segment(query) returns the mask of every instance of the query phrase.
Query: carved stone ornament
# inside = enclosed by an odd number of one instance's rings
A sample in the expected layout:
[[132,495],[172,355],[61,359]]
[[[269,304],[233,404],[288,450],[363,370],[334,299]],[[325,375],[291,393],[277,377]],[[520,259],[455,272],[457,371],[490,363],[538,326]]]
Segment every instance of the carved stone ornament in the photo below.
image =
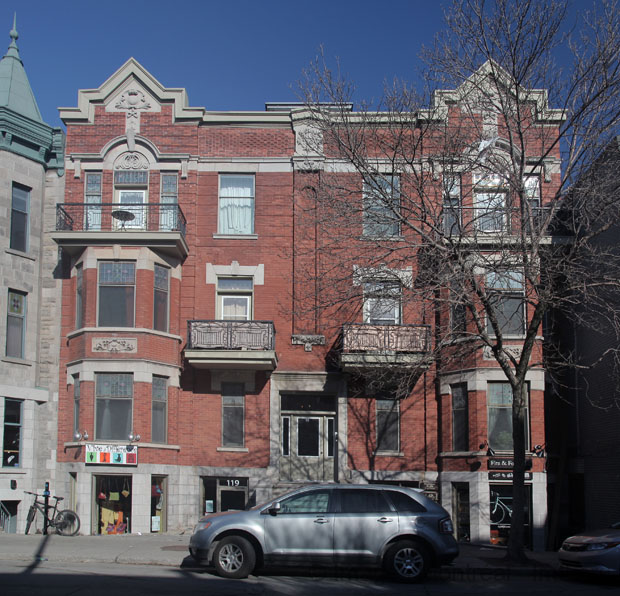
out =
[[119,100],[115,105],[115,109],[123,109],[128,110],[132,115],[127,117],[137,117],[137,110],[146,110],[151,108],[151,104],[147,101],[143,92],[138,89],[131,88],[126,90],[121,96]]
[[[521,346],[504,346],[503,349],[505,353],[512,355],[517,360],[521,355],[522,350]],[[484,346],[483,351],[483,360],[495,360],[492,350],[490,346]]]
[[313,335],[293,334],[291,337],[292,345],[304,345],[304,350],[308,352],[312,352],[312,346],[317,345],[325,345],[325,335]]
[[95,352],[118,353],[137,353],[137,338],[93,338],[92,343],[92,351]]
[[126,152],[119,156],[114,163],[114,168],[124,170],[136,170],[149,169],[149,163],[145,156],[136,152]]

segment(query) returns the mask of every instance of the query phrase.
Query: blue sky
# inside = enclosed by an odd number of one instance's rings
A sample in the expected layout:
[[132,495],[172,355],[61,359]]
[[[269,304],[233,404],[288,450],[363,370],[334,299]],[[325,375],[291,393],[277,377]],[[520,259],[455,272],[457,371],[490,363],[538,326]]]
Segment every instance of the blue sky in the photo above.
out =
[[[76,105],[78,88],[97,88],[130,57],[134,57],[166,87],[186,87],[191,105],[214,110],[262,110],[266,101],[297,101],[296,84],[303,70],[316,57],[321,44],[330,60],[338,56],[343,72],[357,84],[357,99],[380,97],[384,81],[396,77],[414,80],[419,66],[418,54],[423,44],[430,44],[435,33],[443,28],[442,1],[425,0],[230,0],[226,2],[210,0],[132,0],[128,2],[102,2],[98,0],[3,0],[0,9],[0,52],[3,56],[10,42],[13,13],[17,11],[18,47],[44,120],[55,127],[61,125],[56,108]],[[585,0],[576,0],[575,5],[591,4]]]

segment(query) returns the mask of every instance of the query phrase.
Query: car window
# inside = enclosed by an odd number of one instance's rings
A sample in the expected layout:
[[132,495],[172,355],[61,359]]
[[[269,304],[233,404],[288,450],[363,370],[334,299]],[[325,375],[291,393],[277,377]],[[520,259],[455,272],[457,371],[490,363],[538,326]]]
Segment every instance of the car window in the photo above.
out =
[[347,489],[338,491],[340,495],[340,511],[343,513],[382,513],[391,511],[390,506],[383,494],[381,490],[361,489]]
[[330,491],[312,491],[287,498],[280,502],[281,507],[280,512],[283,513],[326,513],[329,509],[329,501]]
[[409,495],[399,491],[388,490],[387,492],[396,510],[400,513],[418,513],[426,511],[425,507]]

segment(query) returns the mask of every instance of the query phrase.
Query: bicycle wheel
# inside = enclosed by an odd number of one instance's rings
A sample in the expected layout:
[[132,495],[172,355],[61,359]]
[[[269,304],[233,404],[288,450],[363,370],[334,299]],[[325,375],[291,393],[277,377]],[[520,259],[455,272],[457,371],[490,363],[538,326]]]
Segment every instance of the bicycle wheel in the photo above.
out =
[[70,510],[63,510],[58,513],[53,523],[58,534],[65,536],[73,536],[77,534],[80,528],[80,521],[78,515],[74,512]]
[[34,520],[36,513],[36,509],[32,505],[29,509],[27,516],[27,520],[25,530],[25,531],[26,536],[29,532],[31,525]]

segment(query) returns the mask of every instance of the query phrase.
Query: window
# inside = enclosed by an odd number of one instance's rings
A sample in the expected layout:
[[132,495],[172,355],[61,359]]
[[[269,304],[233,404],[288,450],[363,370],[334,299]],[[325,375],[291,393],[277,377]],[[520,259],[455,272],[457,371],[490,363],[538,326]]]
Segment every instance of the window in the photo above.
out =
[[101,229],[101,208],[102,186],[102,174],[99,172],[88,172],[85,175],[85,229],[97,231]]
[[7,323],[6,340],[6,356],[16,358],[24,358],[24,348],[26,317],[26,302],[27,294],[9,289],[8,294]]
[[[487,291],[489,295],[489,300],[497,319],[500,332],[505,335],[523,335],[525,326],[525,310],[523,274],[519,272],[503,271],[505,272],[488,272],[486,278]],[[492,335],[496,335],[490,320],[487,316],[487,332]]]
[[467,385],[463,383],[451,386],[452,400],[452,444],[453,451],[467,451],[469,448],[469,431],[468,400]]
[[82,264],[78,264],[76,268],[76,329],[82,328],[84,324],[84,302],[83,269]]
[[222,445],[225,447],[244,447],[244,385],[241,383],[222,383]]
[[381,490],[365,489],[344,489],[338,491],[340,498],[340,513],[391,513],[391,508],[385,496]]
[[126,441],[132,430],[133,392],[133,373],[99,373],[95,375],[96,409],[95,434],[97,440],[119,440]]
[[282,416],[282,427],[281,444],[282,456],[290,456],[290,416]]
[[399,176],[379,176],[363,184],[363,206],[364,210],[363,229],[364,235],[375,237],[387,237],[400,235],[400,207]]
[[23,401],[9,398],[5,398],[4,403],[4,425],[3,456],[2,463],[3,467],[20,467],[22,427],[23,405]]
[[252,319],[252,302],[253,278],[231,277],[221,277],[217,279],[218,302],[219,317],[223,320],[232,320],[243,321]]
[[389,282],[380,281],[376,282],[368,282],[364,284],[364,322],[377,325],[399,325],[401,322],[401,285],[397,282]]
[[11,229],[10,236],[10,248],[24,252],[28,252],[29,228],[30,189],[13,182],[12,189]]
[[154,443],[166,443],[167,439],[167,378],[154,375],[152,379],[152,412],[151,441]]
[[154,315],[154,319],[153,326],[155,330],[166,332],[168,331],[168,303],[169,281],[169,270],[165,267],[155,264],[154,269],[154,303],[153,307]]
[[455,282],[451,285],[450,294],[450,329],[453,333],[460,334],[466,332],[467,328],[467,306],[462,302],[464,292],[460,288],[460,284]]
[[160,209],[160,230],[176,230],[178,227],[177,219],[178,207],[178,177],[176,173],[161,173],[161,180]]
[[376,416],[377,452],[399,452],[400,417],[399,401],[394,399],[387,399],[385,400],[376,400]]
[[[512,422],[512,404],[513,400],[512,389],[509,383],[505,382],[494,382],[488,384],[487,393],[488,417],[488,441],[491,448],[496,451],[513,451]],[[526,402],[525,420],[526,420],[526,448],[528,443],[527,439],[529,435],[527,424],[529,422],[528,407]]]
[[135,295],[135,262],[99,262],[99,296],[98,305],[99,309],[98,320],[98,325],[106,327],[134,327]]
[[[538,176],[527,176],[524,181],[525,191],[525,195],[529,208],[529,213],[525,210],[525,217],[531,217],[535,232],[540,226],[540,222],[542,213],[541,209],[540,190],[540,180]],[[532,228],[528,219],[525,226],[526,233],[531,233]]]
[[426,511],[425,507],[408,495],[399,491],[391,490],[386,491],[395,508],[398,512],[407,514],[424,512]]
[[77,375],[73,375],[73,405],[74,403],[73,412],[73,434],[80,433],[80,408],[81,388],[79,375],[75,374]]
[[144,229],[147,223],[146,212],[146,206],[148,179],[148,171],[144,170],[119,170],[114,172],[114,180],[116,194],[119,210],[128,212],[132,217],[128,219],[117,220],[117,226],[123,229],[132,228]]
[[475,215],[476,229],[483,232],[499,232],[507,230],[507,215],[506,192],[501,186],[503,182],[499,176],[493,175],[485,177],[474,176],[475,190],[474,203],[475,201]]
[[443,222],[444,233],[448,236],[458,234],[461,228],[461,179],[459,174],[444,177]]
[[329,511],[330,495],[331,491],[327,490],[316,490],[318,491],[305,492],[299,495],[294,495],[280,502],[280,513],[326,513]]
[[236,175],[220,175],[218,232],[221,234],[234,235],[254,234],[254,208],[255,180],[253,175]]

